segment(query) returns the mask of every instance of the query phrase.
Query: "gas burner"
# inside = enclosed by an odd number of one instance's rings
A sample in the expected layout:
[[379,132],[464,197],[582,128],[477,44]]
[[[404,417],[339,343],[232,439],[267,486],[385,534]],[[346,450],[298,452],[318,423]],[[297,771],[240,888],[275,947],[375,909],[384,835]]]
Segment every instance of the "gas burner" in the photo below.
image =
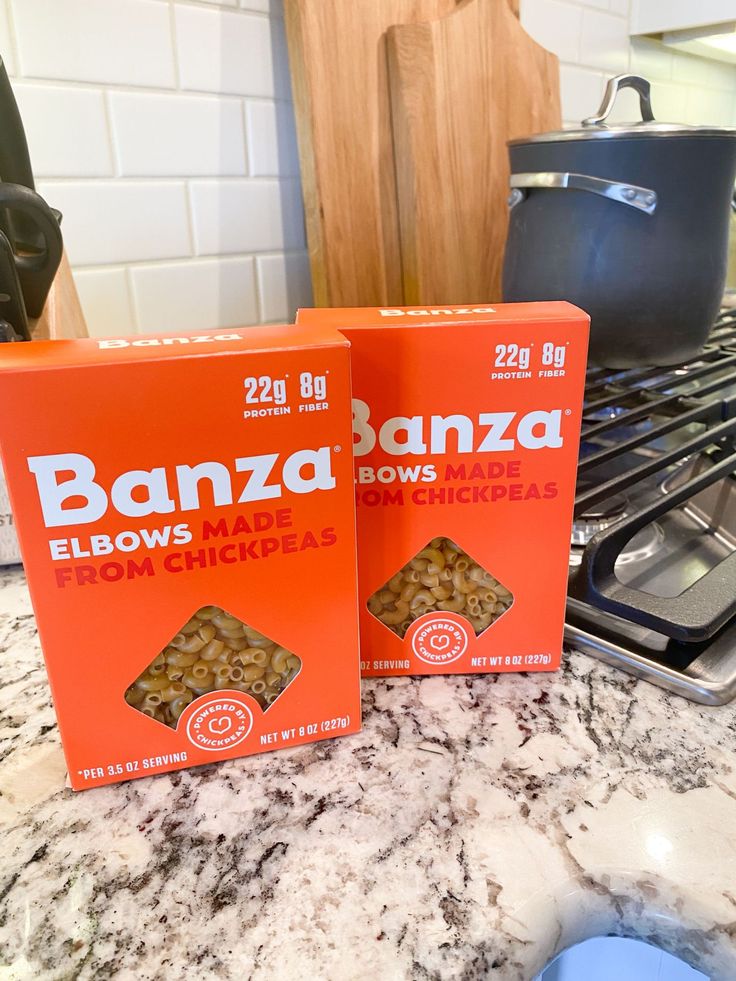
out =
[[[617,495],[591,508],[584,514],[576,517],[573,523],[571,535],[571,545],[578,547],[585,546],[595,534],[607,528],[626,515],[628,499],[622,495]],[[586,489],[581,481],[579,486],[580,490]]]
[[675,391],[682,396],[696,394],[702,388],[702,381],[698,378],[689,378],[688,376],[693,368],[697,367],[697,363],[693,365],[684,365],[672,371],[669,387],[666,382],[662,390],[667,394]]
[[626,407],[614,405],[615,406],[605,406],[599,409],[585,409],[583,413],[584,419],[592,422],[613,420],[624,414],[628,411]]
[[[662,526],[657,522],[652,522],[633,536],[629,542],[623,547],[615,563],[615,569],[618,573],[623,567],[629,567],[631,571],[627,576],[621,575],[623,581],[636,574],[636,565],[640,563],[646,563],[662,550],[665,544],[665,532]],[[613,521],[606,524],[596,526],[591,522],[585,529],[585,534],[590,529],[593,533],[588,535],[587,541],[577,542],[573,540],[569,560],[570,571],[578,569],[581,564],[585,546],[595,532],[609,526]],[[575,527],[579,524],[576,521],[573,531],[573,538],[576,534]],[[627,513],[623,512],[620,517],[625,517]]]
[[648,560],[661,550],[665,541],[665,531],[658,522],[652,522],[636,534],[624,547],[620,553],[615,565],[616,569],[624,565],[631,565]]
[[[696,397],[700,394],[701,390],[719,377],[727,378],[729,368],[724,368],[721,372],[714,371],[709,376],[699,377],[696,371],[707,363],[701,361],[697,361],[679,367],[671,372],[669,381],[665,378],[657,380],[661,383],[661,389],[664,394],[676,394],[681,397]],[[695,373],[695,377],[690,376]]]
[[589,369],[580,449],[578,494],[571,543],[567,635],[568,643],[616,666],[695,701],[715,706],[736,698],[736,317],[722,315],[701,354],[688,364],[665,368],[648,366],[615,373],[602,369]]

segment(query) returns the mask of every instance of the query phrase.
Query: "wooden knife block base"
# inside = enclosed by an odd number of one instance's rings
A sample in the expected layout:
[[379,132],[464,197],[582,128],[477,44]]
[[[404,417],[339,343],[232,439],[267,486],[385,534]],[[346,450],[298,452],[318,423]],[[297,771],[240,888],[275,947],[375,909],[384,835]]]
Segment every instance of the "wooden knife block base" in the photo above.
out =
[[33,340],[72,338],[81,338],[89,336],[86,323],[67,257],[64,253],[58,270],[47,299],[42,315],[38,319],[29,319],[29,326]]

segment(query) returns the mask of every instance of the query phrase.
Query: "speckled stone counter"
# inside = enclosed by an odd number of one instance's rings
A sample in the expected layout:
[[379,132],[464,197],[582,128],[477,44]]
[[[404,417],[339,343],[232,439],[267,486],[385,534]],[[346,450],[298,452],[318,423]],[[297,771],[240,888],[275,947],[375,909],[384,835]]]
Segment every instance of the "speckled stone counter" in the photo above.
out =
[[453,979],[529,979],[559,951],[589,936],[614,933],[651,940],[717,979],[736,979],[736,709],[698,707],[574,653],[559,675],[460,677],[368,681],[364,691],[365,729],[355,736],[74,794],[64,787],[65,770],[25,585],[18,570],[0,575],[0,637],[3,682],[0,691],[0,977],[9,981],[82,978],[165,979],[251,978],[255,981]]

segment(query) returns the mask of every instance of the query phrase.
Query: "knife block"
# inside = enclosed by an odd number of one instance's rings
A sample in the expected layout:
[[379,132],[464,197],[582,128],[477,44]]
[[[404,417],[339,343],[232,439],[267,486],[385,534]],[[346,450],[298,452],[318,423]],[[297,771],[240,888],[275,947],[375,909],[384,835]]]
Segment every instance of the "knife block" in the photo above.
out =
[[[33,340],[48,339],[77,338],[88,336],[87,327],[66,254],[64,253],[41,317],[28,321]],[[0,567],[15,564],[21,561],[18,543],[15,533],[4,477],[0,468]]]
[[38,318],[29,320],[29,325],[33,340],[88,337],[87,326],[66,253],[64,253],[46,302],[42,315]]
[[[33,340],[58,340],[71,337],[88,337],[87,327],[77,291],[65,252],[62,257],[41,316],[28,322]],[[13,565],[21,560],[6,488],[4,475],[0,469],[0,566]]]

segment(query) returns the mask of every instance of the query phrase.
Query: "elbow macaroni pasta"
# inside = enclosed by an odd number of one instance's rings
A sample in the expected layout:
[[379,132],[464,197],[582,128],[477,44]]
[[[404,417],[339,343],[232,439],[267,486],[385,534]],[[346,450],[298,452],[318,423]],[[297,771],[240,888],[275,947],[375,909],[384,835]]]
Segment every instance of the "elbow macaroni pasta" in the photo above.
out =
[[171,728],[175,728],[179,718],[189,704],[200,695],[219,689],[235,690],[248,693],[265,709],[271,705],[298,674],[302,663],[300,658],[217,606],[205,606],[198,610],[125,692],[125,699],[130,706]]
[[450,539],[439,537],[434,539],[368,599],[367,605],[370,612],[402,639],[412,622],[427,613],[437,611],[456,612],[469,621],[476,635],[481,634],[513,604],[513,596],[505,587]]

